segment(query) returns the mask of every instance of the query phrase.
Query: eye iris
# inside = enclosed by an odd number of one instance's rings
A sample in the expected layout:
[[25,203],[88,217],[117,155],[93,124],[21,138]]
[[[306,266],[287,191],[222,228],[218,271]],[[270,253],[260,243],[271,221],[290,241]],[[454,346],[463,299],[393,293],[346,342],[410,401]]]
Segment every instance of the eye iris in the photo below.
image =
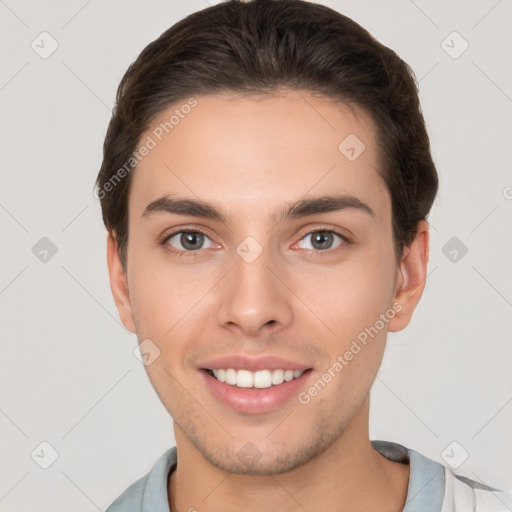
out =
[[317,249],[328,249],[331,244],[332,244],[333,240],[333,234],[329,232],[325,231],[320,231],[312,234],[312,245]]
[[191,250],[195,250],[202,245],[204,236],[200,233],[182,233],[180,241],[183,247]]

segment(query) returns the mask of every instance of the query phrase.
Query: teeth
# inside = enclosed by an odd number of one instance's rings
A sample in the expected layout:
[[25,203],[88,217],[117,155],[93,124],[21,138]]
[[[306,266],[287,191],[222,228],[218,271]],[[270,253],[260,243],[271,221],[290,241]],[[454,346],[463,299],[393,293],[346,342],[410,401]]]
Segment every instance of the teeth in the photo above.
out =
[[227,369],[229,370],[225,370],[226,376],[226,380],[224,381],[228,384],[232,385],[236,385],[237,379],[237,373],[236,371],[232,369]]
[[268,370],[262,370],[254,373],[253,386],[257,388],[266,388],[271,387],[272,383],[272,373]]
[[283,383],[284,381],[284,370],[279,369],[272,371],[272,384],[274,385],[278,385]]
[[234,386],[245,388],[257,388],[261,389],[282,384],[284,382],[288,382],[301,376],[304,372],[303,370],[286,370],[280,369],[272,370],[262,370],[254,372],[246,370],[222,369],[214,369],[212,371],[215,377],[221,382]]
[[254,378],[253,377],[253,373],[249,371],[245,370],[240,370],[237,372],[236,379],[236,384],[238,387],[249,388],[253,387]]

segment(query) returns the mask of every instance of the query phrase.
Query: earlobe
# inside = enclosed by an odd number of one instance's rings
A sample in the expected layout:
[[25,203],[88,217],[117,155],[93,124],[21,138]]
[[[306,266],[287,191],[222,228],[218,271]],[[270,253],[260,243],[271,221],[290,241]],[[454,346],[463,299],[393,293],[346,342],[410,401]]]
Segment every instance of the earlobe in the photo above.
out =
[[395,308],[396,314],[394,318],[388,323],[388,331],[395,332],[404,329],[409,323],[423,293],[425,285],[427,270],[429,251],[429,229],[427,221],[419,221],[415,238],[409,247],[404,248],[404,252],[399,266],[394,297],[393,302],[398,304]]
[[126,329],[133,333],[136,332],[132,309],[129,296],[126,275],[121,263],[117,242],[112,233],[108,233],[107,242],[107,261],[109,273],[111,291],[121,320]]

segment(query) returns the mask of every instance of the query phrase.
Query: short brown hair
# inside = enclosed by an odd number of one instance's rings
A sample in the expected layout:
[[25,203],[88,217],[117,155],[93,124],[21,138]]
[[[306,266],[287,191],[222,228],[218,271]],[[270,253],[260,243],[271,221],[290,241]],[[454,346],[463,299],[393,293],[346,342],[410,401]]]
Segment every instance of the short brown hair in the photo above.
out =
[[103,161],[96,182],[96,194],[100,198],[104,225],[116,238],[122,263],[126,269],[128,234],[128,201],[133,163],[127,168],[143,133],[148,130],[153,119],[174,103],[195,95],[220,93],[265,94],[281,89],[306,90],[358,107],[369,114],[376,125],[381,158],[379,171],[390,193],[392,205],[392,222],[395,252],[398,258],[415,237],[418,221],[426,219],[438,190],[438,176],[431,156],[429,140],[419,102],[416,80],[410,67],[393,51],[380,43],[367,31],[351,19],[326,6],[300,0],[230,0],[191,14],[171,27],[146,47],[126,71],[117,90],[116,103],[103,145]]

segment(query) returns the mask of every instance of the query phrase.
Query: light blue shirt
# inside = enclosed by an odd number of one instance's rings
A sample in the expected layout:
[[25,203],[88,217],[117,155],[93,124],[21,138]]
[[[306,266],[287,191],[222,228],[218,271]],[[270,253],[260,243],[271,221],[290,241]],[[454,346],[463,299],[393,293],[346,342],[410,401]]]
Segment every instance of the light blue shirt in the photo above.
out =
[[[373,440],[372,444],[375,449],[389,460],[410,465],[410,471],[407,498],[403,512],[471,512],[475,510],[479,512],[491,512],[510,511],[512,503],[510,495],[455,474],[449,469],[415,451],[393,442]],[[171,447],[156,462],[149,473],[132,484],[109,506],[105,512],[169,512],[167,488],[169,475],[176,468],[177,456],[176,447]]]

